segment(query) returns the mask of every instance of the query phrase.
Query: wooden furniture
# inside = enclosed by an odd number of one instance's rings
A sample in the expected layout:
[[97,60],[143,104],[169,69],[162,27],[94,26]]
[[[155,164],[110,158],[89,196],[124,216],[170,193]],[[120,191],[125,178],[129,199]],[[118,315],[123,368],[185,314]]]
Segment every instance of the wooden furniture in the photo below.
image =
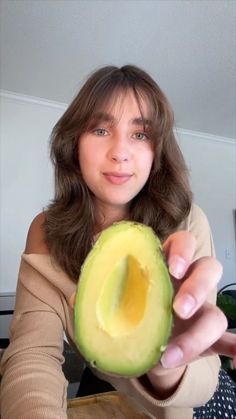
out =
[[68,419],[109,419],[113,418],[120,419],[149,419],[153,417],[144,410],[141,406],[136,404],[133,400],[127,397],[123,394],[117,391],[111,391],[113,392],[101,393],[96,395],[83,397],[74,399],[68,400]]

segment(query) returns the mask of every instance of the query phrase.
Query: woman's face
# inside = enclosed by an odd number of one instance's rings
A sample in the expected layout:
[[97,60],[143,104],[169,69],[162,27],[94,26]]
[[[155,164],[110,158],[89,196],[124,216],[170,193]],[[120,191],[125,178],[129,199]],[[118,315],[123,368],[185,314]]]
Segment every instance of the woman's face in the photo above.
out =
[[151,139],[148,134],[148,130],[144,132],[144,122],[148,127],[148,121],[142,119],[147,119],[148,113],[147,105],[141,101],[143,117],[141,116],[139,107],[133,93],[129,91],[125,94],[119,95],[116,101],[108,111],[99,114],[99,119],[95,126],[81,136],[79,140],[78,149],[79,162],[83,178],[89,188],[95,196],[95,202],[97,209],[101,208],[107,215],[107,211],[116,211],[124,215],[127,211],[129,202],[138,194],[145,184],[149,176],[153,161],[154,155]]

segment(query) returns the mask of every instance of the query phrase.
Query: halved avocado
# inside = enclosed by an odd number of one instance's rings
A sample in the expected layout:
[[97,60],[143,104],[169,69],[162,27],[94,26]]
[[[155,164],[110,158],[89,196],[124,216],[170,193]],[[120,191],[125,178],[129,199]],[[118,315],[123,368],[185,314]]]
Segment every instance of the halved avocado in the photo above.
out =
[[173,289],[169,274],[163,258],[160,241],[151,228],[139,223],[122,221],[115,224],[103,231],[85,260],[81,272],[76,296],[74,313],[75,325],[75,342],[84,358],[94,367],[104,372],[126,377],[139,376],[145,373],[157,363],[171,333],[172,325],[172,307]]

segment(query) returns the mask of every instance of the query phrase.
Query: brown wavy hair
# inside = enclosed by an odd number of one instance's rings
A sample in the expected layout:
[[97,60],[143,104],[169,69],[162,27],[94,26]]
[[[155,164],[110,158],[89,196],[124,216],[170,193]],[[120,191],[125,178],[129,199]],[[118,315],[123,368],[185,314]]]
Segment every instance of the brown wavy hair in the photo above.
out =
[[142,116],[141,98],[146,101],[150,114],[147,118],[151,120],[151,138],[154,150],[154,162],[147,183],[134,199],[130,202],[129,211],[129,220],[140,222],[152,227],[161,240],[165,238],[174,231],[190,211],[192,196],[189,185],[187,167],[174,135],[174,116],[170,105],[164,94],[154,80],[144,70],[132,65],[127,65],[120,68],[113,66],[106,66],[94,72],[88,79],[53,129],[51,137],[51,156],[55,169],[55,196],[45,212],[45,221],[44,225],[45,237],[50,253],[73,280],[77,282],[82,264],[92,246],[94,234],[96,230],[96,218],[93,195],[83,180],[79,165],[77,148],[79,139],[82,134],[88,131],[95,115],[114,102],[117,96],[131,90],[135,96]]

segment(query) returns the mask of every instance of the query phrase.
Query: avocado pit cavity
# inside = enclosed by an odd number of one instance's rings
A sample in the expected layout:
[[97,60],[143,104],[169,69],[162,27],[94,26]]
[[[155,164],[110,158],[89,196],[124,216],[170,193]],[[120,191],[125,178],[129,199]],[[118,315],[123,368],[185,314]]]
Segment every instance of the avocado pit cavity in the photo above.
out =
[[126,255],[120,260],[115,267],[107,276],[99,297],[97,303],[96,311],[99,324],[110,336],[115,337],[127,335],[142,321],[146,307],[149,284],[149,277],[147,268],[143,269],[137,259],[131,255]]

